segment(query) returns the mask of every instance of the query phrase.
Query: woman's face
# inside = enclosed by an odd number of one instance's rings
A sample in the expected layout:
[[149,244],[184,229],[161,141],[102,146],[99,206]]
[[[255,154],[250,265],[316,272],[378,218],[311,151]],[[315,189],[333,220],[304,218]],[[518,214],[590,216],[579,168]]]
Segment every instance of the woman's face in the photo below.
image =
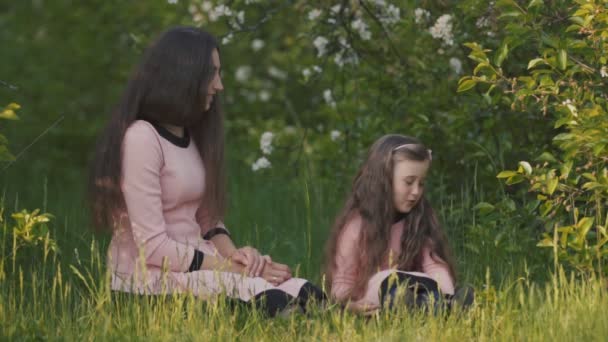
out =
[[428,160],[423,161],[402,160],[394,162],[393,175],[393,196],[394,206],[399,213],[408,213],[418,202],[422,196],[424,188],[424,183],[430,164]]
[[217,49],[212,50],[212,60],[214,67],[214,73],[213,77],[208,86],[205,104],[205,111],[209,110],[215,94],[220,92],[224,89],[221,78],[221,67],[219,54]]

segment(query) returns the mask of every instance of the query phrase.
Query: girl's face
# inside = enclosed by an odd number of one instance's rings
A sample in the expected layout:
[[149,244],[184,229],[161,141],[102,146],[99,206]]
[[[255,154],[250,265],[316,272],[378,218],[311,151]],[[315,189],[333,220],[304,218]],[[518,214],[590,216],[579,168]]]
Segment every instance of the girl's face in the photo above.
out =
[[209,110],[215,94],[220,92],[224,89],[221,78],[221,67],[219,54],[216,48],[212,52],[212,59],[214,67],[214,73],[213,77],[208,86],[206,99],[205,106],[205,111]]
[[418,202],[422,196],[424,188],[424,183],[430,164],[428,160],[423,161],[401,160],[395,162],[393,170],[393,196],[394,206],[399,213],[408,213]]

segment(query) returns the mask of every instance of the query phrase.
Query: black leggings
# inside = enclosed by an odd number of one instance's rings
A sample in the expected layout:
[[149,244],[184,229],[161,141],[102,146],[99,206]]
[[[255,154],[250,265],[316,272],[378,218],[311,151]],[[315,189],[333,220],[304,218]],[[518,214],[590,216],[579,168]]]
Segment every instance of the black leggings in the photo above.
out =
[[[227,302],[230,307],[234,307],[238,305],[242,305],[246,307],[254,307],[259,308],[266,316],[273,317],[279,313],[290,305],[296,305],[305,312],[309,303],[321,303],[327,300],[326,295],[317,286],[307,281],[300,290],[296,298],[279,289],[272,289],[264,291],[251,298],[248,302],[239,299],[227,297]],[[154,298],[159,299],[169,300],[173,295],[146,295],[112,290],[112,299],[114,303],[119,303],[125,300],[147,298]],[[152,301],[153,305],[157,301]]]
[[[432,309],[435,314],[445,303],[444,299],[440,294],[437,282],[432,279],[400,272],[397,272],[387,277],[380,285],[380,295],[381,305],[383,309],[396,309],[398,299],[402,300],[402,304],[409,308],[421,309],[425,310]],[[404,292],[398,296],[398,289]]]
[[264,291],[251,298],[249,301],[243,301],[238,299],[230,298],[228,300],[230,305],[238,305],[253,306],[255,302],[256,307],[261,309],[264,314],[270,317],[274,317],[275,316],[290,305],[297,305],[306,313],[309,302],[316,303],[326,302],[327,298],[323,291],[313,284],[307,281],[300,290],[297,297],[294,297],[279,289],[272,289]]

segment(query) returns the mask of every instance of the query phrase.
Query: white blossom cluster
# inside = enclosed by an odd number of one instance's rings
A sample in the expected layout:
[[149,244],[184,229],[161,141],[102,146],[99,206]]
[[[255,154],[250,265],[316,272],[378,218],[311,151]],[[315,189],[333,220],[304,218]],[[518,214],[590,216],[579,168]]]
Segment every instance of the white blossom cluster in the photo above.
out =
[[271,164],[269,160],[265,157],[261,157],[255,161],[252,165],[252,169],[254,172],[259,170],[261,169],[270,168],[271,166]]
[[600,70],[600,74],[602,78],[604,78],[608,77],[608,70],[606,66],[602,66]]
[[336,103],[333,97],[332,92],[330,89],[326,89],[323,93],[323,97],[326,103],[332,107],[334,108],[336,107]]
[[333,141],[337,141],[341,136],[341,132],[337,130],[332,130],[330,133],[330,139]]
[[430,14],[431,15],[429,11],[421,8],[417,8],[414,10],[415,18],[415,23],[418,24],[423,24],[427,22],[430,18]]
[[[313,8],[307,14],[308,20],[313,21],[322,20],[332,25],[346,18],[354,18],[347,25],[363,40],[370,40],[372,37],[372,32],[368,23],[365,19],[365,12],[361,9],[357,9],[351,13],[354,10],[349,6],[342,7],[342,4],[336,4],[328,9],[326,13],[323,9]],[[356,52],[351,46],[343,33],[337,33],[329,37],[321,35],[314,37],[312,42],[317,54],[318,58],[326,56],[330,53],[334,54],[333,61],[337,66],[342,67],[347,64],[351,64],[355,65],[359,63],[359,58]],[[371,0],[373,12],[381,23],[388,26],[398,23],[401,19],[401,10],[396,6],[392,4],[388,4],[386,0]],[[309,77],[312,73],[308,68],[302,71],[305,78]],[[332,49],[328,49],[331,45]]]
[[444,45],[452,46],[454,44],[454,40],[452,29],[453,28],[452,21],[452,16],[449,14],[444,14],[438,18],[436,22],[429,30],[430,33],[434,38],[443,40]]
[[243,65],[238,67],[235,73],[235,78],[238,82],[242,83],[246,83],[249,79],[251,77],[252,69],[251,67],[247,65]]
[[321,73],[322,69],[317,65],[313,65],[313,66],[309,68],[305,68],[302,70],[302,74],[305,79],[307,79],[311,76],[313,72],[316,73]]
[[327,53],[326,49],[327,45],[329,42],[329,40],[323,36],[319,36],[314,39],[313,44],[317,50],[317,57],[322,57]]
[[311,21],[313,21],[317,19],[323,14],[322,10],[318,9],[312,9],[308,14],[308,19]]
[[[260,142],[260,149],[264,155],[269,155],[272,153],[273,149],[272,143],[274,138],[274,134],[270,131],[266,131],[261,135]],[[261,169],[270,168],[271,164],[269,160],[264,156],[262,156],[255,161],[252,165],[252,169],[254,172]]]
[[260,50],[265,46],[265,42],[263,40],[259,39],[254,39],[251,44],[251,47],[254,52],[256,52]]
[[274,66],[270,66],[268,69],[268,74],[273,77],[280,80],[286,80],[287,78],[287,72],[284,71]]
[[451,57],[449,61],[449,65],[452,70],[456,75],[460,75],[462,72],[462,63],[459,59],[455,57]]
[[[207,20],[214,23],[223,17],[227,17],[232,26],[240,26],[244,24],[245,20],[245,11],[234,11],[224,4],[220,4],[214,5],[213,1],[205,0],[199,4],[191,3],[188,9],[195,23],[199,24],[203,23]],[[226,44],[230,42],[232,38],[231,34],[223,38],[222,43]],[[167,0],[170,2],[176,3],[178,0]]]
[[359,36],[364,40],[370,40],[371,38],[371,31],[370,31],[368,26],[362,18],[357,18],[351,22],[351,28],[358,32]]
[[260,139],[260,148],[264,155],[269,155],[272,153],[273,149],[272,142],[274,138],[274,133],[268,131],[263,133]]

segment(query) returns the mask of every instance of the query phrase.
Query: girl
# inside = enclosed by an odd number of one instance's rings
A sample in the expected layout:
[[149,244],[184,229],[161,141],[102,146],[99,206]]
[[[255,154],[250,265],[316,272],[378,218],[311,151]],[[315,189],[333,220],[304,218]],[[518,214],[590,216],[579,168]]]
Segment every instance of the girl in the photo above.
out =
[[[386,135],[375,142],[369,151],[367,158],[354,180],[351,193],[336,221],[326,248],[326,271],[333,299],[345,303],[350,310],[370,314],[384,306],[392,306],[399,285],[407,282],[409,290],[405,291],[405,304],[417,306],[426,305],[429,297],[433,297],[435,302],[447,303],[454,293],[455,272],[446,237],[429,202],[424,197],[424,183],[432,158],[431,151],[415,138],[399,135]],[[459,293],[458,299],[468,306],[472,300],[472,293]],[[440,292],[448,296],[446,300],[440,297]]]
[[292,278],[289,267],[273,261],[250,246],[236,248],[223,222],[224,208],[224,147],[223,116],[218,96],[223,89],[219,51],[216,39],[208,33],[192,27],[179,27],[167,31],[147,49],[142,62],[132,75],[120,102],[97,144],[90,181],[90,199],[95,225],[101,229],[111,228],[113,233],[108,255],[108,264],[111,270],[111,286],[113,290],[147,294],[191,292],[200,297],[209,298],[223,292],[228,296],[243,301],[265,298],[267,311],[272,315],[285,308],[295,298],[302,304],[312,295],[322,298],[321,291],[303,279]]

